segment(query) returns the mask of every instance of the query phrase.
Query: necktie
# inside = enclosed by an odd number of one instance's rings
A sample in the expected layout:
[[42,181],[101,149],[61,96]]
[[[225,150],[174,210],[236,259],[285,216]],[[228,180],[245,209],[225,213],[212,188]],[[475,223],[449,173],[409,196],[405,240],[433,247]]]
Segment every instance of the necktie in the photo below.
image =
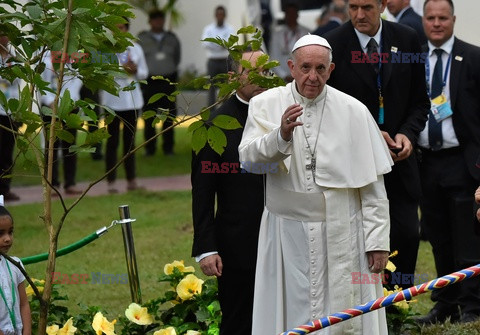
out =
[[[437,60],[435,65],[433,74],[432,78],[431,91],[431,98],[435,98],[441,94],[443,89],[443,66],[442,57],[443,49],[435,49],[434,51],[437,56]],[[429,144],[432,150],[440,150],[443,143],[442,128],[442,123],[436,121],[434,117],[432,112],[430,110],[429,117],[429,129],[428,133],[429,137]]]
[[[378,55],[378,45],[374,38],[371,38],[368,43],[367,46],[367,53],[370,61],[371,58],[372,60],[372,54],[377,53]],[[375,71],[378,75],[379,69],[379,62],[374,62],[376,63],[371,63],[374,68]]]

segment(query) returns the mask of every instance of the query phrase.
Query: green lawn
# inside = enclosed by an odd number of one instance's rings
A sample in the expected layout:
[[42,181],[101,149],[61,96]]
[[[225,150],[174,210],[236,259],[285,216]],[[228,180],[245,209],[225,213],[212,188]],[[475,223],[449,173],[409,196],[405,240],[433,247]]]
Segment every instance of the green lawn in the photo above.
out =
[[[190,209],[190,191],[157,193],[142,191],[119,195],[85,198],[68,217],[59,241],[59,246],[63,247],[80,239],[119,218],[118,206],[127,204],[130,208],[131,217],[137,220],[132,224],[142,292],[144,301],[157,297],[165,288],[156,282],[163,269],[164,265],[175,260],[183,260],[190,265],[195,265],[190,255],[192,235],[192,227]],[[127,273],[121,226],[115,226],[106,234],[90,244],[75,252],[58,258],[56,271],[65,274],[88,274],[91,279],[93,273],[120,275]],[[130,292],[128,284],[90,284],[59,285],[61,293],[67,293],[70,299],[68,305],[75,312],[77,303],[101,306],[113,316],[121,314],[130,302]],[[47,235],[39,218],[42,209],[40,204],[14,206],[10,208],[15,221],[15,242],[10,254],[23,257],[47,251]],[[27,271],[33,278],[44,278],[46,262],[26,266]],[[54,203],[55,216],[59,214],[58,199]]]
[[[137,177],[167,176],[178,174],[185,174],[190,172],[191,148],[191,134],[187,130],[187,124],[178,126],[174,129],[175,141],[174,149],[175,155],[171,156],[164,156],[161,147],[162,142],[161,135],[157,140],[157,153],[153,156],[145,156],[143,147],[136,154],[136,159]],[[33,155],[27,155],[27,160],[23,156],[19,156],[15,164],[12,182],[13,187],[17,186],[32,185],[40,184],[40,179],[38,169],[34,160]],[[90,181],[100,178],[105,172],[105,160],[93,161],[89,153],[81,152],[77,155],[77,169],[76,182]],[[137,146],[144,142],[143,135],[143,123],[139,121],[139,128],[137,132],[136,141]],[[118,171],[117,178],[121,179],[125,178],[123,166],[119,166]],[[60,182],[63,182],[63,177],[62,170],[63,164],[59,164],[60,174]],[[118,158],[122,156],[122,142],[120,142]],[[78,132],[79,144],[84,133]],[[105,153],[106,140],[103,144],[103,153]]]

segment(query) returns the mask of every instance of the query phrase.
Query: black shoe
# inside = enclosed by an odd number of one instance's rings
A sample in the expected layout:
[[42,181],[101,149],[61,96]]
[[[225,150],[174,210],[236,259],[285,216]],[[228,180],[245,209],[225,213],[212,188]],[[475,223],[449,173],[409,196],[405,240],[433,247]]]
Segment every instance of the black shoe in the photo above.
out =
[[420,325],[428,325],[436,323],[443,323],[449,319],[451,323],[455,322],[459,320],[459,315],[458,310],[456,306],[440,307],[434,306],[427,315],[421,317],[415,318],[416,323]]
[[16,201],[20,200],[20,197],[16,194],[12,192],[8,191],[10,192],[8,192],[4,194],[3,194],[5,202],[6,201]]
[[461,323],[465,323],[479,321],[480,319],[480,315],[474,313],[468,312],[466,313],[462,313],[462,314],[459,321]]

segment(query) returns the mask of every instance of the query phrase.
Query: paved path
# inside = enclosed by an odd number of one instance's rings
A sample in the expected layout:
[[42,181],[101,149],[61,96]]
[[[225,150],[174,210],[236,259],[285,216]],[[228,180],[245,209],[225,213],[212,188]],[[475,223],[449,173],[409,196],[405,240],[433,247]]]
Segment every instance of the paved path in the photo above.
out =
[[[179,190],[187,190],[191,189],[190,175],[176,175],[178,176],[139,178],[137,180],[137,184],[147,190],[152,191]],[[41,186],[16,186],[12,187],[12,191],[21,197],[19,201],[14,201],[6,202],[6,205],[11,206],[22,204],[42,202],[43,200],[42,194],[43,190]],[[92,187],[87,194],[87,196],[96,196],[109,194],[107,188],[107,181],[102,181]],[[116,180],[116,187],[120,193],[126,193],[126,180]],[[76,187],[83,190],[87,188],[88,184],[87,182],[77,183]],[[66,196],[69,197],[76,197],[74,196]]]

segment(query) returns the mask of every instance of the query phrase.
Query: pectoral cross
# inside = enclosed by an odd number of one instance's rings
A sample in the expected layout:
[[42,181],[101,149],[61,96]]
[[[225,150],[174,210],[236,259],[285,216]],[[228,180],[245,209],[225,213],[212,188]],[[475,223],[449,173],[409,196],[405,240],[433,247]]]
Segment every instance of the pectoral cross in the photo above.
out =
[[306,167],[307,170],[311,170],[312,172],[313,180],[315,183],[315,178],[316,164],[316,160],[315,156],[312,156],[310,163],[311,164],[307,164]]

